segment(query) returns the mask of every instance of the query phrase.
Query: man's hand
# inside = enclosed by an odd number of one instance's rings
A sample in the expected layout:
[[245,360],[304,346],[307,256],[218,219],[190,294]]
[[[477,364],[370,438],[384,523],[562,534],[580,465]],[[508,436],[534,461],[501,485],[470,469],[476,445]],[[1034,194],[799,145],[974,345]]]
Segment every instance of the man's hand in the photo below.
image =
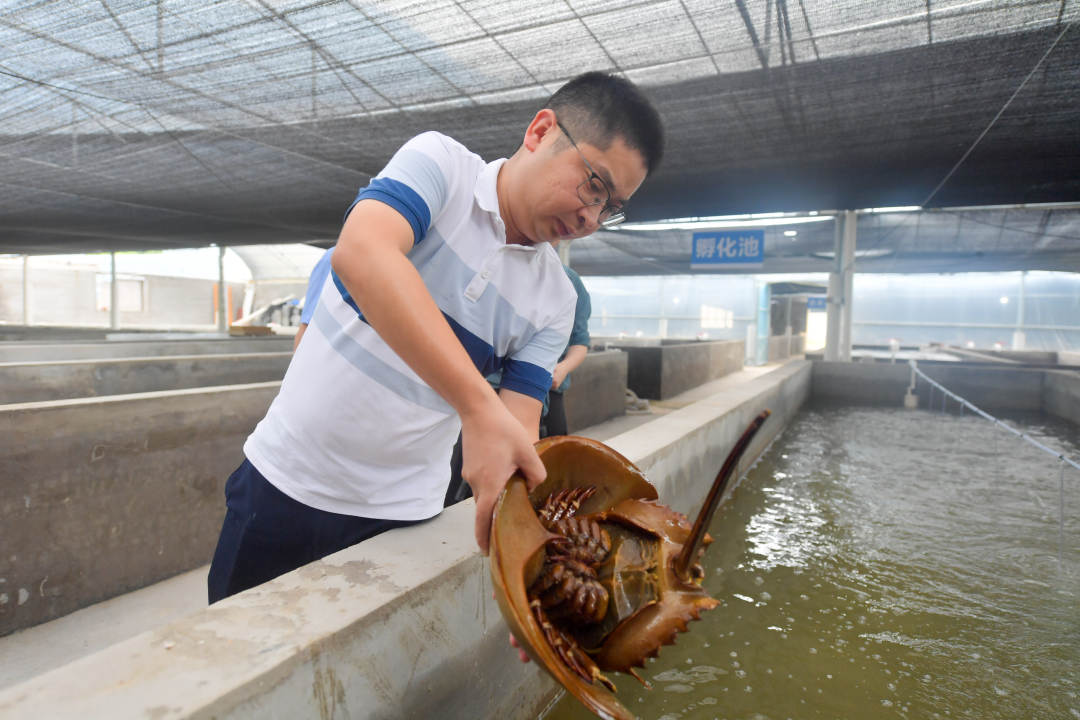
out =
[[559,362],[552,371],[552,378],[551,389],[556,390],[560,387],[568,374],[568,370],[563,362]]
[[476,503],[475,535],[482,553],[487,554],[494,503],[511,475],[519,468],[530,490],[545,479],[546,471],[535,450],[529,435],[522,425],[499,399],[491,392],[490,401],[475,410],[461,414],[462,428],[463,478],[471,487]]
[[552,374],[552,389],[557,390],[567,376],[579,367],[584,360],[588,352],[588,346],[575,344],[569,346],[563,359],[558,362],[555,367]]

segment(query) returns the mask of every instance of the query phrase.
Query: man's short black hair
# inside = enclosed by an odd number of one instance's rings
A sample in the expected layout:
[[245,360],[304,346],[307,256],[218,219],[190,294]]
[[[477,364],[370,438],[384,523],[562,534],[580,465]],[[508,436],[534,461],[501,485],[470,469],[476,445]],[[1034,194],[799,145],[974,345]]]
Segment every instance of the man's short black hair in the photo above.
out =
[[635,84],[624,78],[593,70],[571,79],[550,97],[544,107],[554,110],[558,118],[579,142],[586,142],[602,150],[608,149],[615,138],[620,136],[627,145],[641,153],[649,175],[658,166],[662,157],[664,143],[662,122],[656,109]]

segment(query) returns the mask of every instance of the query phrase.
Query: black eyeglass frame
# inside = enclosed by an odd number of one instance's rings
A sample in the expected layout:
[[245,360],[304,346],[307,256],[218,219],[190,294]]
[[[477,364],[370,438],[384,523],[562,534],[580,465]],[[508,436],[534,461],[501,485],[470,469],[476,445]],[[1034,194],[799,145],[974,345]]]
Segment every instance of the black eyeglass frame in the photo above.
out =
[[[556,124],[563,133],[580,156],[589,174],[588,178],[578,186],[577,193],[581,202],[586,206],[593,206],[602,205],[598,218],[598,224],[605,229],[610,229],[622,223],[626,219],[625,210],[622,206],[611,204],[612,191],[608,184],[592,167],[566,128],[557,119]],[[590,194],[587,190],[583,193],[583,189],[591,183],[594,178],[598,181],[606,194],[606,198],[593,200],[588,199],[585,195]]]

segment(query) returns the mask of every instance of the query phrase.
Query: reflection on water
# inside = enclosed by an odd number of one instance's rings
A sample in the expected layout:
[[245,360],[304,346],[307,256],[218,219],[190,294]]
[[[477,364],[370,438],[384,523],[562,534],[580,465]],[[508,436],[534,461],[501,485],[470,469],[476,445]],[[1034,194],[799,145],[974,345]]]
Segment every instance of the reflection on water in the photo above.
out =
[[[722,603],[648,664],[644,675],[655,687],[648,692],[632,678],[618,677],[619,697],[640,718],[774,720],[789,718],[1041,718],[1080,720],[1080,473],[1066,466],[1063,566],[1057,566],[1059,463],[980,418],[888,409],[822,409],[803,412],[762,459],[715,518],[710,532],[716,540],[706,555],[707,587]],[[1076,458],[1080,449],[1075,426],[1036,417],[1021,424],[1029,435]],[[593,717],[568,696],[544,716],[548,720]]]

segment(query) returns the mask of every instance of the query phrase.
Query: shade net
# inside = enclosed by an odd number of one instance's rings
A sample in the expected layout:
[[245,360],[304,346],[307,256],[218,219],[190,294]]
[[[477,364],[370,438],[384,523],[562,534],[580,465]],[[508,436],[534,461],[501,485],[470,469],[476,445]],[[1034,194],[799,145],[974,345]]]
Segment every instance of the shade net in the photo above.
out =
[[[333,243],[349,200],[410,136],[430,128],[452,135],[488,160],[513,153],[533,113],[559,85],[585,68],[618,72],[641,84],[661,109],[669,136],[665,161],[629,206],[633,220],[756,212],[918,205],[936,207],[1080,201],[1080,0],[767,0],[525,3],[518,0],[426,0],[383,2],[25,0],[0,6],[0,251],[34,253],[291,242]],[[1075,226],[1060,209],[1027,225],[1016,213],[987,221],[1005,227],[958,239],[949,213],[892,231],[869,228],[871,245],[898,242],[927,255],[961,255],[978,242],[981,252],[1033,256],[1075,251]],[[648,246],[669,241],[625,232],[584,242],[601,262],[658,256]],[[809,264],[832,244],[828,238],[803,252]],[[777,246],[790,255],[814,233]]]

